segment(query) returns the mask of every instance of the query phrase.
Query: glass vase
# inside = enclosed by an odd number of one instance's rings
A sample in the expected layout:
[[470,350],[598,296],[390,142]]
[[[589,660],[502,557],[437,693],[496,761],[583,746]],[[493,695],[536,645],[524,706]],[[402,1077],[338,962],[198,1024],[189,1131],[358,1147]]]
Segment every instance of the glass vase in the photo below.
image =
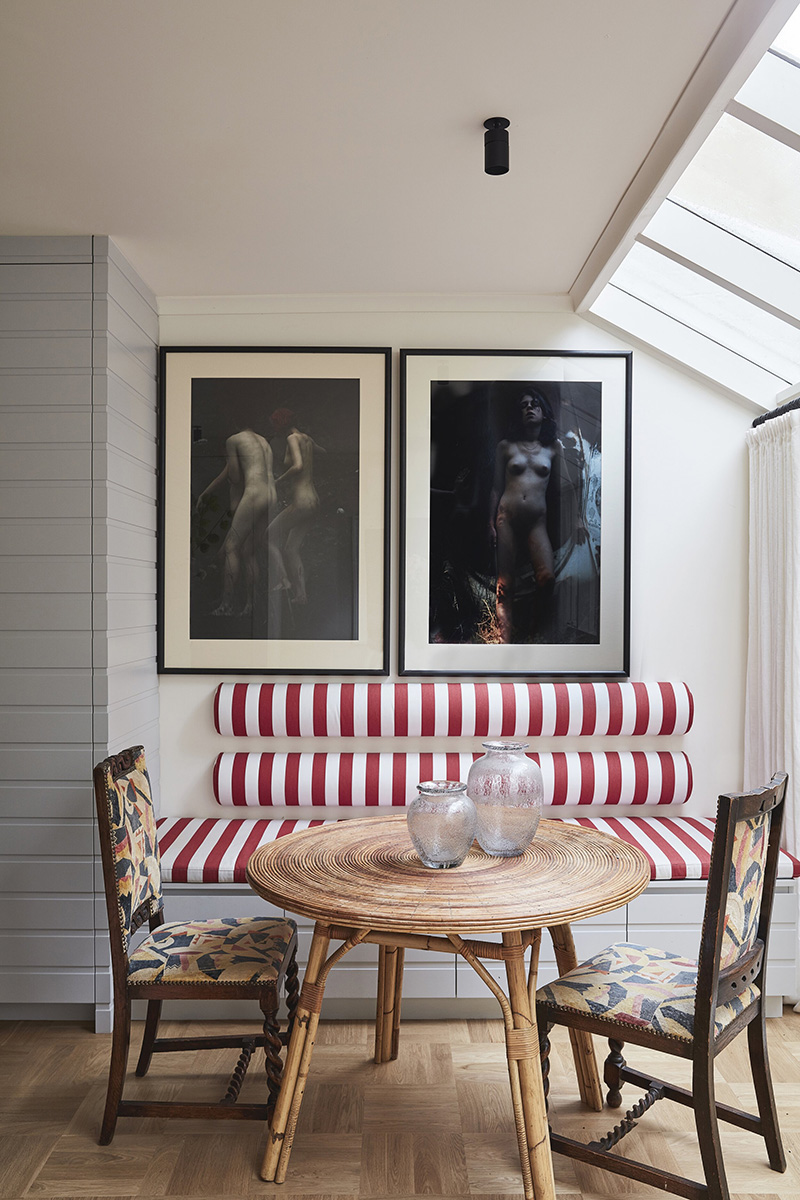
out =
[[542,774],[538,764],[525,754],[527,743],[504,741],[482,742],[485,754],[473,763],[468,775],[467,790],[475,805],[477,816],[476,836],[481,847],[490,855],[504,857],[521,855],[533,839],[540,820],[543,796]]
[[477,818],[474,804],[466,794],[467,784],[460,782],[436,780],[417,784],[418,794],[410,803],[407,810],[407,824],[414,848],[425,866],[432,868],[450,868],[459,866],[464,860],[474,840]]

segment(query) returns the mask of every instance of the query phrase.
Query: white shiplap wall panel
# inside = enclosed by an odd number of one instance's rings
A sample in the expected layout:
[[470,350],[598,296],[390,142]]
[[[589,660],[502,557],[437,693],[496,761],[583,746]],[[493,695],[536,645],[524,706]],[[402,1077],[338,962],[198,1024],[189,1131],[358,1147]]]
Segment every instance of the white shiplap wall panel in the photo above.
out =
[[[83,403],[85,391],[85,372],[64,373],[60,372],[46,373],[32,370],[22,374],[6,374],[3,378],[3,386],[0,392],[0,411],[18,409],[22,411],[24,424],[24,415],[29,406],[42,406],[50,408],[68,410]],[[31,411],[31,417],[35,417],[35,411]],[[87,429],[89,423],[87,414]]]
[[84,1005],[87,996],[95,992],[95,971],[90,968],[79,970],[55,968],[51,966],[33,967],[23,965],[18,968],[8,967],[0,969],[0,991],[6,1011],[25,1011],[25,1006],[36,1005],[54,1006],[54,1016],[63,1005],[72,1004]]
[[32,299],[4,295],[0,300],[0,326],[4,332],[16,331],[29,332],[70,332],[90,329],[92,317],[92,299],[47,300],[46,296],[39,295]]
[[28,337],[9,335],[0,336],[0,370],[34,370],[65,371],[76,370],[89,371],[91,367],[91,336],[76,333],[70,336],[50,334],[38,337],[34,335]]
[[64,781],[85,784],[87,777],[87,768],[91,766],[91,743],[87,741],[84,746],[69,745],[57,746],[42,744],[32,747],[9,747],[4,743],[0,749],[0,778],[10,782],[32,783]]
[[0,889],[18,894],[32,893],[39,895],[49,893],[90,893],[93,888],[93,859],[89,857],[68,857],[63,853],[60,858],[44,859],[21,856],[11,861],[0,862]]
[[84,1004],[87,1013],[110,1003],[104,906],[99,895],[91,768],[97,758],[144,740],[154,784],[158,778],[158,710],[155,644],[156,350],[158,320],[153,296],[107,238],[0,238],[0,855],[0,1018],[23,1003],[57,1015],[58,1005]]
[[[142,330],[150,346],[157,345],[159,336],[158,316],[149,293],[140,280],[136,281],[128,273],[131,267],[118,255],[115,262],[112,257],[114,250],[110,248],[109,257],[106,261],[96,261],[94,274],[97,293],[109,295],[112,305],[122,312]],[[111,331],[119,337],[118,330],[112,326]]]
[[66,594],[67,593],[83,593],[87,569],[91,566],[89,557],[52,557],[46,562],[39,557],[21,556],[5,556],[3,563],[3,570],[0,574],[0,592],[33,592]]
[[157,707],[158,695],[156,690],[151,694],[145,696],[129,705],[123,705],[118,708],[108,708],[106,718],[107,741],[118,748],[140,743],[146,746],[147,752],[148,771],[152,774],[151,761],[155,757],[150,747],[158,737],[158,721],[147,719],[152,717],[153,707]]
[[98,578],[102,575],[104,591],[132,595],[154,595],[156,586],[156,564],[117,560],[110,555],[97,569]]
[[[144,744],[157,803],[159,770],[158,685],[155,663],[156,583],[156,509],[157,357],[158,320],[154,297],[107,238],[94,239],[94,384],[93,443],[94,476],[93,565],[94,635],[93,657],[95,686],[94,735],[96,759],[138,743]],[[95,1015],[98,1028],[107,1028],[111,998],[104,904],[96,905]]]
[[60,931],[51,933],[0,934],[0,967],[17,967],[94,968],[94,937],[92,933],[68,933]]
[[92,543],[92,531],[88,521],[42,520],[12,521],[0,521],[0,558],[7,556],[34,556],[48,559],[52,556],[79,555],[90,556]]
[[123,633],[109,633],[104,644],[98,651],[95,657],[95,665],[111,668],[133,667],[142,662],[148,660],[155,655],[155,629],[151,631],[135,632],[127,631]]
[[0,929],[11,931],[18,930],[36,930],[45,932],[60,931],[72,932],[92,929],[95,920],[92,896],[24,896],[6,898],[0,909]]
[[91,705],[64,707],[57,707],[55,701],[51,700],[50,707],[40,706],[16,707],[10,712],[4,714],[4,735],[9,743],[25,744],[32,743],[39,744],[54,740],[57,730],[57,741],[68,744],[80,739],[86,728],[87,717],[91,719]]
[[91,632],[18,632],[5,631],[2,636],[2,660],[7,668],[74,668],[87,664],[91,651]]
[[148,464],[132,456],[131,452],[109,447],[105,456],[105,466],[109,476],[117,486],[140,497],[145,497],[154,504],[156,500],[157,482]]
[[[122,381],[117,381],[117,386],[108,387],[108,409],[98,420],[106,420],[105,436],[110,446],[119,448],[133,458],[146,463],[148,454],[152,454],[152,450],[156,435],[156,414],[147,410],[141,401],[137,401],[131,389],[123,385]],[[125,408],[122,410],[117,406],[125,404]]]
[[148,664],[145,662],[109,670],[102,682],[102,692],[99,684],[94,695],[96,704],[115,707],[130,697],[148,694],[157,686],[157,682],[153,680],[151,671]]
[[30,670],[20,671],[0,670],[0,706],[12,707],[18,705],[49,707],[55,705],[63,707],[92,705],[91,675],[87,667],[74,671],[55,672],[44,670]]
[[44,826],[40,823],[6,820],[0,822],[0,829],[5,855],[49,856],[72,855],[92,857],[94,850],[94,823],[88,819],[81,821],[67,821],[54,818]]
[[149,566],[155,564],[155,549],[152,536],[143,531],[136,530],[131,525],[107,521],[96,521],[93,533],[95,554],[104,557],[109,555],[118,556],[122,539],[124,539],[126,553],[130,555],[131,561],[140,562]]
[[49,520],[54,518],[87,521],[91,519],[92,503],[92,493],[89,481],[75,480],[63,485],[60,481],[45,481],[25,480],[6,486],[0,486],[0,519],[36,519]]
[[37,592],[22,592],[0,594],[0,629],[35,630],[91,630],[91,597],[75,593],[60,594]]
[[0,239],[0,263],[42,264],[46,270],[52,269],[52,264],[69,263],[90,263],[92,255],[92,235],[78,235],[54,237],[46,236],[18,236],[2,235]]
[[[37,819],[47,820],[60,819],[84,819],[92,817],[92,798],[90,790],[86,786],[85,779],[78,781],[16,781],[12,784],[0,782],[0,810],[9,818],[23,818],[30,821],[36,829],[39,823]],[[9,902],[6,897],[4,904]]]
[[4,443],[19,443],[25,448],[42,447],[60,448],[62,444],[82,443],[87,446],[91,445],[92,425],[89,407],[90,399],[88,375],[84,374],[82,383],[85,394],[83,407],[76,404],[74,411],[55,407],[49,403],[37,406],[34,410],[32,398],[15,408],[7,406],[0,411],[0,434]]
[[0,450],[0,477],[4,482],[15,481],[45,481],[56,478],[63,480],[81,480],[89,477],[91,469],[91,452],[87,444],[85,449],[79,450],[73,447],[48,450],[33,446],[29,448],[17,446],[14,450]]
[[[82,298],[91,302],[91,278],[85,270],[85,263],[74,265],[51,264],[43,265],[33,274],[29,269],[30,263],[15,265],[6,263],[0,277],[0,295],[3,299],[41,297],[48,300],[55,296],[65,298]],[[89,322],[85,327],[91,327]]]

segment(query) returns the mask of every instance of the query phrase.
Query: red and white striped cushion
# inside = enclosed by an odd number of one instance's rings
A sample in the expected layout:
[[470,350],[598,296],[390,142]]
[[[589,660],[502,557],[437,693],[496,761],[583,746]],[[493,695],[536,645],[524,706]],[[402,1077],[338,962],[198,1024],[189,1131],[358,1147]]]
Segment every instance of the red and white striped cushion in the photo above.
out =
[[289,820],[165,817],[157,821],[162,877],[166,882],[210,883],[246,883],[245,870],[248,860],[258,847],[294,831],[332,823],[328,820]]
[[[322,820],[302,820],[194,819],[182,817],[165,817],[157,821],[163,880],[172,883],[244,883],[246,862],[257,847],[295,830],[330,823]],[[707,879],[714,822],[713,818],[622,817],[605,819],[589,818],[568,819],[620,837],[641,848],[650,860],[652,879]],[[800,861],[781,851],[778,878],[788,879],[800,876]]]
[[[639,847],[649,859],[652,880],[684,879],[691,880],[707,879],[715,824],[715,818],[677,817],[661,817],[589,818],[579,817],[565,820],[611,834]],[[800,876],[800,861],[781,850],[779,862],[778,878],[794,878]]]
[[427,736],[478,737],[683,735],[693,725],[693,698],[685,683],[597,682],[571,683],[465,682],[448,683],[360,683],[220,684],[215,695],[214,716],[216,731],[226,736],[404,737]]
[[[418,781],[428,779],[465,779],[478,753],[364,753],[300,752],[278,753],[228,752],[218,755],[213,774],[214,795],[219,804],[250,807],[289,806],[318,807],[404,806],[414,798]],[[685,803],[692,791],[691,763],[683,752],[537,752],[529,755],[542,766],[545,806],[572,804],[614,806]]]

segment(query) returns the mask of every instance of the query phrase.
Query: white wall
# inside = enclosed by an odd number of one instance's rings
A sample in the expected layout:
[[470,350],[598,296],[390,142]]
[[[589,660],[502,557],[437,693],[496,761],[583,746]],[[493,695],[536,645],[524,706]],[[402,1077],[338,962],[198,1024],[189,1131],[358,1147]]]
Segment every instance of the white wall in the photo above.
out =
[[[695,726],[683,742],[694,767],[695,789],[685,814],[712,814],[717,794],[741,786],[743,701],[746,642],[747,481],[744,434],[753,416],[729,398],[637,350],[633,368],[631,678],[644,680],[685,679],[697,700]],[[572,313],[567,302],[549,298],[289,297],[160,301],[161,345],[390,346],[394,348],[532,348],[554,350],[629,349],[624,344]],[[217,683],[234,675],[160,677],[162,814],[221,815],[211,793],[211,766],[218,751],[243,748],[240,740],[220,738],[213,729],[211,700]],[[391,678],[396,678],[398,559],[397,549],[399,389],[396,360],[393,393],[393,517],[391,567]],[[658,748],[655,740],[638,739],[637,748]],[[247,748],[267,749],[266,742],[250,741]]]

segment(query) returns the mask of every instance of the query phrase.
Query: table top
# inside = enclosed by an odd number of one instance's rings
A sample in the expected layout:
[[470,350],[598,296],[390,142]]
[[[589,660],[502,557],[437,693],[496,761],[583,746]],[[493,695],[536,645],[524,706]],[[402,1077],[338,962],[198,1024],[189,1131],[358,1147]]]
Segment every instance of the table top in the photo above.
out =
[[565,924],[620,907],[639,895],[651,881],[648,861],[640,850],[618,839],[586,827],[543,819],[528,850],[516,858],[491,857],[474,844],[461,866],[449,869],[427,869],[415,853],[403,814],[350,819],[289,834],[256,850],[247,866],[248,883],[261,897],[278,906],[323,923],[376,930],[414,933],[499,932]]

